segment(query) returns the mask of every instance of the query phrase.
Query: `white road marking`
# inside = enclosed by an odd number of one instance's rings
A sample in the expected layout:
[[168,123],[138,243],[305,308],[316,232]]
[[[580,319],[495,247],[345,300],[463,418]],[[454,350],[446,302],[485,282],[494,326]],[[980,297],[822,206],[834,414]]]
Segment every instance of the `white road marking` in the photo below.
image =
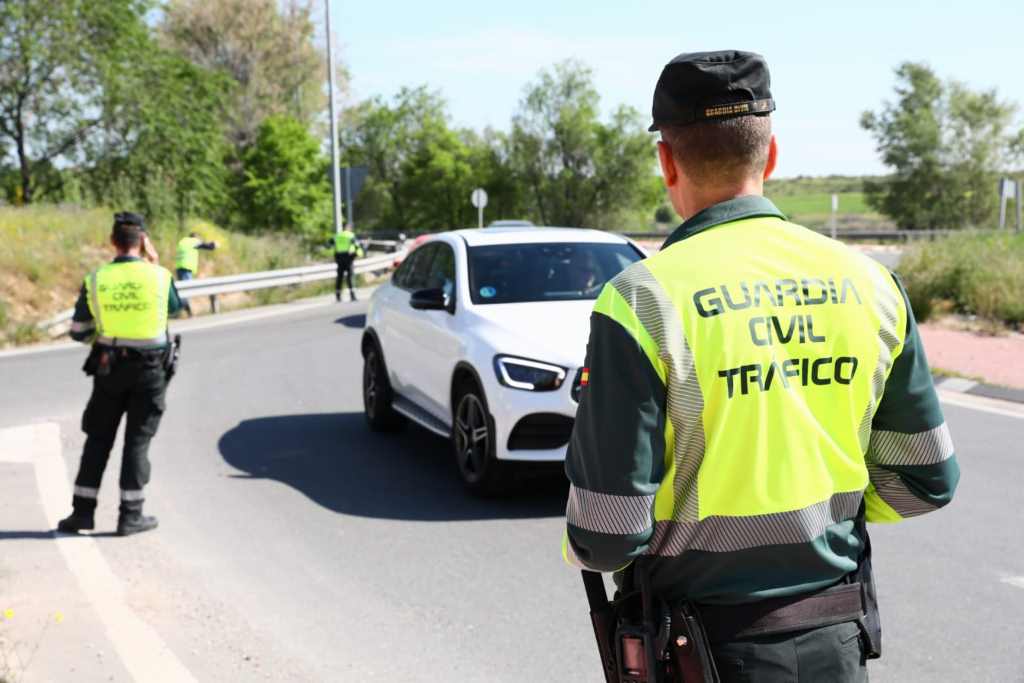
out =
[[940,385],[937,390],[940,400],[947,404],[1017,419],[1024,419],[1024,405],[1012,402],[967,394],[944,391]]
[[950,391],[964,393],[977,386],[978,382],[963,378],[955,377],[951,377],[943,380],[940,385],[942,389]]
[[[85,596],[95,609],[122,663],[135,681],[158,682],[196,681],[195,677],[177,658],[152,627],[137,616],[126,603],[124,586],[108,565],[95,540],[86,536],[58,536],[55,542]],[[0,460],[7,462],[34,462],[41,502],[50,528],[55,528],[59,519],[69,512],[71,496],[67,470],[61,451],[59,426],[53,422],[0,430]]]
[[1024,589],[1024,576],[1006,576],[1001,579],[1002,582],[1019,588]]

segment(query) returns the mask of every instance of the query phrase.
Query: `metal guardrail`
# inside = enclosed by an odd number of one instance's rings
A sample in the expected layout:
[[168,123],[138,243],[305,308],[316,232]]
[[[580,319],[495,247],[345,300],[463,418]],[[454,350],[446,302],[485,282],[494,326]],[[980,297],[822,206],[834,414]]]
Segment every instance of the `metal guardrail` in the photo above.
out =
[[[275,287],[302,284],[334,278],[336,273],[336,263],[326,263],[300,267],[190,280],[175,283],[179,293],[184,298],[195,298],[201,296],[209,296],[211,301],[211,310],[216,313],[218,309],[216,297],[223,294],[251,291]],[[357,260],[354,264],[353,274],[382,272],[391,269],[395,259],[405,255],[404,249],[391,253]],[[68,309],[39,324],[40,329],[47,330],[69,321],[73,314],[74,309]]]

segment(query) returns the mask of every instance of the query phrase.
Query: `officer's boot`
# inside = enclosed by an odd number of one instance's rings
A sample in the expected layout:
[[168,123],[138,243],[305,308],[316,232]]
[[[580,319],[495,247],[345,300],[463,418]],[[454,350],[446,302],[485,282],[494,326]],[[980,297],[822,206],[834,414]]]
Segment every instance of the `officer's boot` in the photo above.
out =
[[77,533],[83,530],[91,530],[95,528],[94,517],[93,512],[87,512],[76,509],[67,517],[59,521],[57,526],[57,530],[64,533]]
[[126,536],[147,531],[157,528],[158,522],[157,517],[143,515],[141,509],[129,510],[122,509],[119,515],[117,527],[117,536]]
[[340,302],[341,300],[341,292],[340,290],[336,290],[335,294],[336,302]]
[[95,529],[94,514],[96,503],[96,498],[78,494],[85,492],[79,491],[76,485],[76,493],[72,501],[72,514],[58,522],[57,531],[65,533],[75,533],[85,530]]
[[351,301],[357,301],[357,297],[355,291],[356,290],[350,290],[350,293]]

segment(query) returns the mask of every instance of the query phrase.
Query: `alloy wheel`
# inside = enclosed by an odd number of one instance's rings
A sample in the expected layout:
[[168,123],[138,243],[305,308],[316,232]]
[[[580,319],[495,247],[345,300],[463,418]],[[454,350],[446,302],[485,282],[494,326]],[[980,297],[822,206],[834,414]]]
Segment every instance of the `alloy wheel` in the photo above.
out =
[[454,433],[458,465],[467,479],[476,480],[483,476],[489,454],[490,438],[486,412],[481,401],[474,393],[465,394],[457,407]]

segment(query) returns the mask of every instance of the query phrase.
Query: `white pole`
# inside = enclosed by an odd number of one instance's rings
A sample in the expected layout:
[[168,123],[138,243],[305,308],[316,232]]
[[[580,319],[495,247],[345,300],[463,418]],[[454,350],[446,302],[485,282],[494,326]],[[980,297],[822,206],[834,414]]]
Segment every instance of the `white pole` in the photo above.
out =
[[340,182],[338,160],[338,146],[337,123],[335,97],[335,67],[332,48],[332,30],[330,16],[330,0],[325,0],[326,28],[326,35],[328,62],[330,119],[331,153],[334,228],[336,233],[340,233],[342,229],[341,210]]
[[478,208],[478,228],[482,228],[483,226],[483,208],[482,203]]
[[1022,201],[1024,201],[1024,178],[1018,178],[1016,181],[1016,192],[1015,196],[1016,212],[1016,229],[1019,233],[1024,227],[1022,224]]
[[836,239],[837,235],[837,214],[839,197],[838,194],[833,193],[831,196],[831,235],[832,239]]

